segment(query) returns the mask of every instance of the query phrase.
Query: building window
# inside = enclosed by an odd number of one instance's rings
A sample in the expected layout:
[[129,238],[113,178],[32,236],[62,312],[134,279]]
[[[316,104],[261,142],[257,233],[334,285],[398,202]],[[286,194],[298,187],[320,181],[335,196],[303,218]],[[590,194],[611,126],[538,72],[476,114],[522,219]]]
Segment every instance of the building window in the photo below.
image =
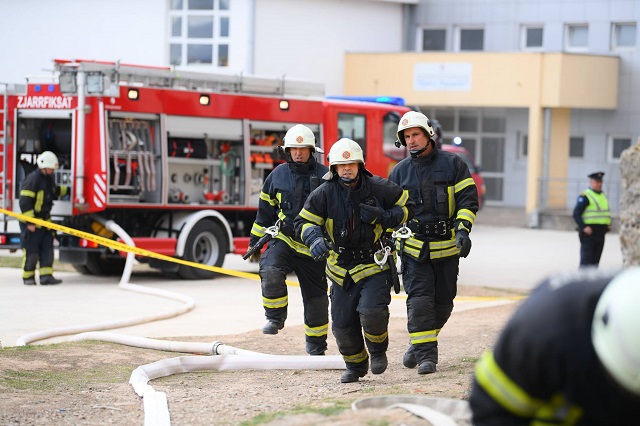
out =
[[584,24],[580,24],[578,25],[567,25],[566,29],[565,38],[565,46],[566,50],[579,51],[586,51],[588,46],[588,25]]
[[423,29],[422,51],[446,51],[446,29]]
[[622,152],[629,148],[632,144],[631,138],[625,137],[614,136],[610,138],[608,153],[608,160],[611,162],[619,162]]
[[169,42],[169,64],[178,66],[196,64],[223,67],[229,67],[229,52],[230,48],[229,39],[230,18],[229,13],[229,0],[171,0],[169,16],[170,37]]
[[612,25],[612,36],[611,45],[614,50],[618,49],[622,49],[633,48],[636,46],[636,23],[616,23]]
[[543,28],[538,26],[523,26],[521,34],[521,48],[524,50],[540,50],[543,46]]
[[484,48],[484,29],[459,29],[459,42],[458,46],[460,51],[482,51]]
[[527,134],[523,134],[520,139],[519,148],[518,153],[519,151],[519,157],[522,158],[526,158],[528,154],[528,136]]
[[584,158],[584,148],[585,142],[584,137],[570,137],[569,152],[569,158]]

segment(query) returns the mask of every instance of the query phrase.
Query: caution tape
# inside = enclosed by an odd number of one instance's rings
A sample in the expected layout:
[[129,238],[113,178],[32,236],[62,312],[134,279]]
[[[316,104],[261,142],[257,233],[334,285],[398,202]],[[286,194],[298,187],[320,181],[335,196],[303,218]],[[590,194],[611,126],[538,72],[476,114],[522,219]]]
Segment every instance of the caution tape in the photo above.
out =
[[[192,267],[207,270],[218,273],[242,278],[260,281],[260,277],[256,274],[232,270],[209,265],[206,265],[164,255],[130,245],[93,234],[51,222],[26,216],[0,208],[0,213],[13,217],[21,221],[29,222],[39,226],[58,231],[87,240],[112,249],[125,252],[129,252],[139,256],[148,257]],[[287,279],[286,284],[293,286],[299,286],[299,283]]]

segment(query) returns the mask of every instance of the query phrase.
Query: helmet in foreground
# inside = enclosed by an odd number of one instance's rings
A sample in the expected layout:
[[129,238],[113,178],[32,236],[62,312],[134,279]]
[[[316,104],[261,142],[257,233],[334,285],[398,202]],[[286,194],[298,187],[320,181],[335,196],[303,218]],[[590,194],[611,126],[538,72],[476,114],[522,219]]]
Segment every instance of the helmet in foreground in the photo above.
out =
[[424,129],[428,137],[435,141],[434,137],[436,134],[431,123],[427,116],[419,112],[414,111],[406,112],[401,119],[398,126],[397,135],[398,140],[395,145],[398,147],[407,145],[404,139],[403,132],[405,129],[417,127]]
[[608,284],[597,303],[592,324],[592,338],[594,347],[598,357],[608,372],[622,387],[636,395],[640,395],[640,339],[637,334],[640,329],[640,310],[636,304],[640,298],[640,267],[626,269],[620,273]]
[[313,152],[321,152],[323,151],[315,146],[316,141],[314,133],[307,127],[301,124],[297,124],[290,128],[286,133],[283,139],[284,140],[284,144],[282,148],[286,151],[290,148],[311,148]]
[[345,164],[357,162],[358,163],[365,164],[362,149],[358,143],[348,138],[342,138],[335,143],[331,148],[328,157],[329,165],[332,166],[339,164]]
[[46,151],[39,155],[37,160],[37,164],[39,169],[58,169],[59,165],[57,156],[51,151]]

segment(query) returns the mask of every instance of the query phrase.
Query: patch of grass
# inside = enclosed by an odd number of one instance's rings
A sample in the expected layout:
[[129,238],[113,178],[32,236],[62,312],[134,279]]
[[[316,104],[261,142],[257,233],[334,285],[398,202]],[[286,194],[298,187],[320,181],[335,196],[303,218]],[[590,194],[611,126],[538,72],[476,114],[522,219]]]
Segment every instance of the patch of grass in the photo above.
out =
[[0,267],[15,268],[21,268],[22,266],[22,257],[20,256],[0,256]]
[[[319,414],[328,417],[338,415],[344,411],[350,409],[351,403],[350,401],[343,401],[333,400],[330,406],[319,407],[305,406],[299,406],[287,411],[279,411],[268,413],[263,413],[256,416],[250,420],[239,423],[240,426],[256,426],[274,421],[277,417],[312,413]],[[381,423],[379,426],[383,426]]]

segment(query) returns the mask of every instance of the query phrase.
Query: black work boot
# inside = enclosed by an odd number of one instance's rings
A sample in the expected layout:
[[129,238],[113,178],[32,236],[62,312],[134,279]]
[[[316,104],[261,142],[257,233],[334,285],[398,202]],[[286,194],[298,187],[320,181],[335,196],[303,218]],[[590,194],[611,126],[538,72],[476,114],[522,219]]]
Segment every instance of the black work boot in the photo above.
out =
[[387,369],[388,363],[386,352],[381,354],[371,354],[371,371],[373,375],[381,374]]
[[358,382],[360,377],[364,377],[367,373],[369,368],[368,363],[368,359],[362,363],[354,364],[349,365],[347,362],[347,368],[345,372],[341,376],[341,383],[349,383]]
[[23,280],[23,284],[26,285],[35,285],[37,284],[35,278],[26,278],[24,279]]
[[436,364],[432,361],[424,361],[422,362],[421,362],[418,368],[418,374],[428,374],[435,373],[436,371]]
[[278,334],[278,331],[284,328],[284,321],[273,320],[269,320],[262,330],[264,334],[268,334],[273,335]]
[[413,347],[411,344],[403,356],[403,361],[402,361],[404,366],[411,369],[416,367],[417,365],[417,360],[413,352]]
[[44,275],[40,276],[40,285],[54,285],[62,283],[62,280],[54,278],[51,274],[46,274],[48,275]]
[[325,355],[325,352],[327,348],[326,343],[323,345],[315,344],[308,342],[306,342],[305,346],[307,354],[314,356],[321,356]]

